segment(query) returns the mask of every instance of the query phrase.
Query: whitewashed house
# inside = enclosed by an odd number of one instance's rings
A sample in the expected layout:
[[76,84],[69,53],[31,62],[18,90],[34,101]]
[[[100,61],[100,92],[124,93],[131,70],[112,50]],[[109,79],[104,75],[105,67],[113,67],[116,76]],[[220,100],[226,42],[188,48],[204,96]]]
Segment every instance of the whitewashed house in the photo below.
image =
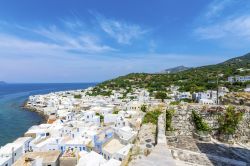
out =
[[112,158],[117,160],[122,161],[126,158],[132,146],[131,144],[125,145],[121,143],[118,139],[113,138],[113,139],[106,144],[104,145],[102,153],[104,158],[107,160],[113,159]]
[[4,158],[5,158],[5,162],[3,163],[8,163],[10,162],[8,158],[11,158],[11,164],[12,164],[16,161],[24,154],[23,151],[23,144],[19,143],[9,143],[4,146],[0,148],[0,156]]
[[14,143],[21,144],[23,148],[22,152],[23,150],[23,153],[27,153],[25,152],[29,151],[30,142],[34,139],[31,137],[20,137],[14,141]]

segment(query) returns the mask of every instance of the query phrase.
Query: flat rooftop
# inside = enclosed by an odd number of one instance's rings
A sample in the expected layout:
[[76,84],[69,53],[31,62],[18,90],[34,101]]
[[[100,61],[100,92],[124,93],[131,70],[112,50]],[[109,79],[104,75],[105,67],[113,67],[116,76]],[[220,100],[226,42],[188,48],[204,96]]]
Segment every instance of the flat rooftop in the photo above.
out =
[[17,138],[14,142],[15,143],[24,143],[24,142],[34,139],[31,137],[21,137]]
[[112,154],[116,152],[117,152],[124,147],[126,146],[122,144],[121,144],[119,140],[117,139],[113,139],[103,147],[103,150],[107,151],[107,152]]
[[13,142],[14,143],[9,143],[4,146],[0,149],[0,154],[11,154],[12,153],[12,149],[15,150],[16,150],[22,147],[23,145],[22,144]]
[[13,164],[13,166],[18,166],[25,165],[25,158],[30,158],[32,159],[41,158],[44,160],[41,162],[46,163],[52,163],[57,161],[60,155],[60,151],[47,151],[45,152],[31,152],[27,153],[24,155]]
[[0,165],[2,165],[12,157],[0,157]]

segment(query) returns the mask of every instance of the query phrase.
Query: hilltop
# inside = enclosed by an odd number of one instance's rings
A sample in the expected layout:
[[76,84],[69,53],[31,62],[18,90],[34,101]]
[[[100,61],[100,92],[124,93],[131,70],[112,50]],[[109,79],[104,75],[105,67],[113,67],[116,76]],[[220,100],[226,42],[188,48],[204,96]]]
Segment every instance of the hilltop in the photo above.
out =
[[190,69],[190,67],[186,67],[182,65],[181,66],[173,67],[174,68],[165,69],[165,70],[160,72],[160,73],[165,74],[175,73],[183,71]]
[[250,67],[250,52],[248,54],[230,59],[224,62],[212,65],[203,66],[189,69],[175,73],[163,74],[136,73],[133,73],[110,80],[104,82],[97,85],[94,90],[94,95],[100,94],[104,95],[108,95],[112,92],[104,90],[102,90],[106,88],[110,90],[122,88],[128,89],[128,93],[132,87],[136,87],[145,88],[150,92],[157,91],[167,91],[166,88],[171,85],[177,85],[180,87],[179,91],[188,91],[193,92],[202,91],[210,89],[217,89],[217,77],[219,81],[219,85],[228,87],[229,89],[234,91],[238,91],[245,87],[246,83],[237,83],[231,84],[227,82],[227,77],[234,75],[250,75]]

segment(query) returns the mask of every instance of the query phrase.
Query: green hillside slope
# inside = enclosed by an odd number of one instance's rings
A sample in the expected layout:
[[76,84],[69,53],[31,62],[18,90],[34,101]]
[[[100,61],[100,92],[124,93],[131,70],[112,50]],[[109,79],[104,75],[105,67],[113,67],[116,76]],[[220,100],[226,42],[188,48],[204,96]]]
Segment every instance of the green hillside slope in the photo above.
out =
[[[202,91],[209,89],[216,89],[217,85],[217,76],[219,81],[219,85],[228,87],[230,90],[237,91],[245,87],[246,83],[237,83],[231,84],[227,82],[228,76],[237,75],[250,75],[250,71],[245,69],[250,69],[250,53],[246,54],[246,55],[230,59],[222,63],[194,68],[183,71],[177,73],[169,74],[159,74],[137,73],[133,73],[100,83],[94,90],[96,94],[104,93],[104,95],[109,95],[111,92],[103,92],[103,89],[110,89],[110,90],[114,89],[127,88],[128,90],[134,87],[147,88],[150,92],[157,91],[166,91],[166,87],[172,85],[176,85],[180,86],[180,91],[189,91],[193,92]],[[238,69],[244,69],[242,70]]]

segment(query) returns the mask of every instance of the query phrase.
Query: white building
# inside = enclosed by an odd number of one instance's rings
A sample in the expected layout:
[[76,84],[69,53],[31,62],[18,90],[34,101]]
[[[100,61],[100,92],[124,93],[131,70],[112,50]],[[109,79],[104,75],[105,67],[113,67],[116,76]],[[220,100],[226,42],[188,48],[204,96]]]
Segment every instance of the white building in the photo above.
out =
[[104,145],[102,153],[103,153],[103,157],[108,160],[112,159],[112,158],[117,160],[122,161],[126,158],[132,146],[131,144],[125,145],[121,143],[118,139],[113,139],[110,141],[105,145]]
[[0,166],[11,166],[12,164],[12,157],[10,157],[0,156]]
[[7,144],[0,149],[0,154],[1,158],[5,159],[5,161],[4,162],[2,161],[4,163],[6,163],[6,164],[11,162],[11,164],[12,164],[20,158],[23,154],[23,144],[19,143],[9,143]]
[[101,166],[101,165],[106,163],[108,161],[104,159],[103,156],[93,151],[90,152],[82,156],[79,160],[77,166]]
[[129,144],[127,143],[132,143],[133,141],[136,137],[137,132],[134,131],[131,127],[127,126],[120,128],[116,130],[116,133],[119,138],[120,139],[122,143]]
[[34,139],[31,137],[20,137],[14,141],[14,143],[21,144],[23,148],[23,153],[27,153],[25,152],[29,151],[30,142]]
[[250,84],[248,84],[244,90],[246,92],[250,92]]
[[207,99],[201,99],[200,98],[199,103],[206,105],[210,105],[217,104],[213,101],[215,100]]
[[176,99],[177,100],[188,99],[192,99],[192,96],[190,92],[179,92],[178,94],[177,92]]
[[232,76],[228,77],[228,82],[234,83],[235,82],[243,82],[250,81],[250,76]]

